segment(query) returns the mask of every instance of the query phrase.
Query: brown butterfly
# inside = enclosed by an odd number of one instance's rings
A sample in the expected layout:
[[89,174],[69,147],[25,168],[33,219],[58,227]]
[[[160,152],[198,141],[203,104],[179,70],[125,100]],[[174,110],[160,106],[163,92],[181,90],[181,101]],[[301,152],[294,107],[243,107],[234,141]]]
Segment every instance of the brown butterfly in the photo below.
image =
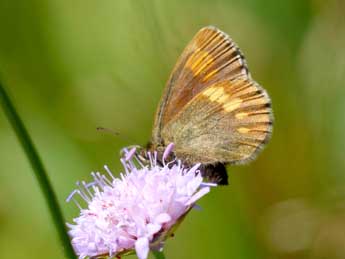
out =
[[202,173],[208,180],[222,184],[227,184],[227,177],[225,164],[242,164],[254,159],[269,139],[272,131],[273,118],[270,100],[266,91],[257,83],[250,76],[245,59],[237,46],[227,34],[212,26],[209,26],[201,29],[187,46],[178,60],[168,81],[156,114],[152,138],[148,149],[163,151],[169,143],[175,143],[174,156],[184,162],[187,166],[197,163],[202,163]]

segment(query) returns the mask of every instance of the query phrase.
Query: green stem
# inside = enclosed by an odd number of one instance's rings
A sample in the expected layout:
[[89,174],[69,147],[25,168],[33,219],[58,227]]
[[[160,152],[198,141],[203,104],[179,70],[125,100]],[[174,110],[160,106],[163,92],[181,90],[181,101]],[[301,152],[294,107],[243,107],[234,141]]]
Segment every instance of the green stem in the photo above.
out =
[[51,184],[48,178],[48,176],[34,145],[24,125],[11,102],[4,88],[0,83],[0,102],[8,119],[14,130],[16,134],[18,139],[22,146],[30,163],[36,178],[44,195],[47,204],[52,218],[58,233],[61,242],[64,248],[64,251],[67,258],[76,258],[68,235],[66,230],[65,221],[61,210]]
[[165,256],[163,252],[155,251],[156,250],[152,251],[152,253],[156,259],[165,259]]

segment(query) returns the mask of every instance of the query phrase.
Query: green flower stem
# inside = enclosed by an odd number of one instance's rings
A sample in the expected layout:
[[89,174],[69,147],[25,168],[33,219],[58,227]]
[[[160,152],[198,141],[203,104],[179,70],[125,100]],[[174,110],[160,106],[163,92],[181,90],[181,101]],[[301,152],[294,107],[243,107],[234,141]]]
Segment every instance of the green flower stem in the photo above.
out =
[[165,256],[163,252],[156,251],[152,251],[153,254],[156,259],[165,259]]
[[76,258],[68,235],[66,230],[65,221],[61,210],[58,204],[57,198],[54,192],[45,169],[31,139],[20,118],[10,100],[10,99],[0,81],[0,102],[8,119],[14,130],[28,158],[36,178],[44,195],[47,204],[52,218],[58,233],[61,242],[64,248],[64,251],[67,258]]

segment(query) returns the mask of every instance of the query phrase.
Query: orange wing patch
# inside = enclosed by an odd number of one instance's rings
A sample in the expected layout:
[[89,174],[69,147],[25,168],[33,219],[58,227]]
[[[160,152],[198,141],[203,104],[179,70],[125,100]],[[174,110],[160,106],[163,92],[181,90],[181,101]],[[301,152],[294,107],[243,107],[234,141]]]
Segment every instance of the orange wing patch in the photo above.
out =
[[234,98],[223,105],[223,109],[227,112],[231,112],[237,109],[238,108],[239,108],[243,101],[241,98]]
[[240,119],[239,120],[247,117],[248,115],[248,113],[246,112],[240,112],[235,114],[236,119]]
[[201,93],[203,95],[207,97],[212,102],[216,102],[223,105],[222,106],[223,110],[227,112],[230,112],[235,110],[242,104],[243,100],[240,98],[234,97],[236,98],[232,98],[230,92],[226,92],[224,87],[220,85],[215,85],[208,88]]
[[193,73],[194,76],[196,77],[205,69],[209,66],[211,66],[214,64],[214,60],[211,55],[207,51],[199,49],[197,49],[197,51],[191,55],[188,59],[186,63],[186,67],[190,69]]

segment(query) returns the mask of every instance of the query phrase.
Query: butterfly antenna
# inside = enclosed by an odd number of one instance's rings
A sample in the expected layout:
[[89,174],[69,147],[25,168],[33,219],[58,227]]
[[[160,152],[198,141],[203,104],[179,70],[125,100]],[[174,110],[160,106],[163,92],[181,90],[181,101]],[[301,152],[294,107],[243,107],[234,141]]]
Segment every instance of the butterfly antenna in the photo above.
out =
[[110,133],[115,136],[119,136],[120,134],[120,133],[111,129],[102,127],[97,127],[97,129],[96,127],[97,131],[101,131],[105,132]]
[[96,127],[97,131],[100,131],[112,134],[114,136],[116,136],[123,141],[129,143],[135,143],[134,141],[127,136],[124,135],[119,132],[112,129],[101,127]]

